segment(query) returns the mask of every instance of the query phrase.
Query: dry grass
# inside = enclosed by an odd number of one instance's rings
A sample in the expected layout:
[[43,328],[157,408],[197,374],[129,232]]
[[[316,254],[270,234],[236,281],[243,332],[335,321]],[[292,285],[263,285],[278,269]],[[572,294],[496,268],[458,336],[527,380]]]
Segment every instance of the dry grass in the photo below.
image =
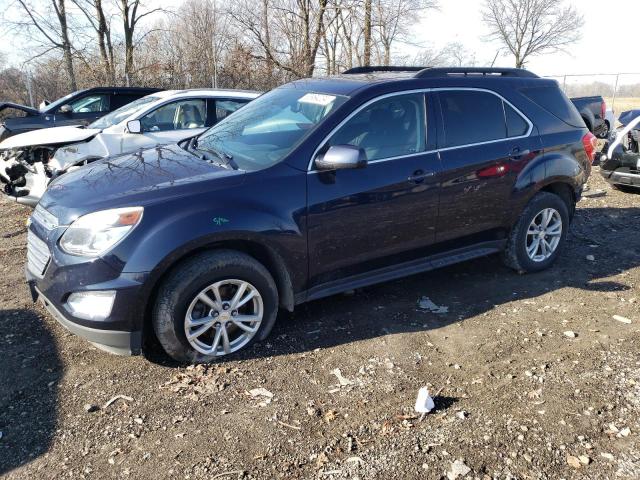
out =
[[609,108],[613,107],[615,112],[618,114],[625,111],[633,109],[640,109],[640,97],[617,97],[615,100],[615,106],[612,97],[604,97],[608,107]]

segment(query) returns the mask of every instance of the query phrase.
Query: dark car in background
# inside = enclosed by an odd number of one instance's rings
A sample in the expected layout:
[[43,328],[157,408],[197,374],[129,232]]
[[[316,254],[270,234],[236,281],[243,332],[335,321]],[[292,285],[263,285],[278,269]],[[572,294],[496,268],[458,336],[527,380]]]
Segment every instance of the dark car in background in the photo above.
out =
[[0,114],[13,111],[20,112],[21,116],[6,117],[0,124],[0,141],[17,134],[44,128],[73,125],[88,125],[106,114],[146,95],[160,90],[156,88],[121,87],[97,87],[74,92],[47,105],[41,110],[30,107],[8,102],[0,103]]
[[606,114],[607,108],[606,103],[602,96],[589,96],[587,97],[577,97],[571,98],[572,103],[575,105],[589,131],[599,138],[605,138],[608,134],[612,126],[606,119]]
[[268,336],[279,309],[292,311],[297,304],[498,252],[508,266],[521,272],[535,272],[550,267],[558,256],[595,155],[595,139],[556,82],[519,69],[462,69],[369,67],[351,70],[338,77],[297,80],[263,95],[197,137],[175,144],[99,161],[55,179],[38,204],[28,226],[27,277],[34,299],[39,297],[52,315],[71,331],[114,353],[140,353],[144,340],[156,337],[166,352],[178,361],[205,362],[236,352]]

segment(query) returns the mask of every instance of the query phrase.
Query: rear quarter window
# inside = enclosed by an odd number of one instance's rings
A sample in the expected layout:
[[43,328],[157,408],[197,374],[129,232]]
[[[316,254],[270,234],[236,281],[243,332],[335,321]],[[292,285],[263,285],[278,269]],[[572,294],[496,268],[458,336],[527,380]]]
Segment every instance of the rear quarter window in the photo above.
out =
[[539,106],[567,124],[576,127],[584,127],[584,122],[576,108],[571,102],[557,86],[543,86],[541,87],[524,88],[519,91]]

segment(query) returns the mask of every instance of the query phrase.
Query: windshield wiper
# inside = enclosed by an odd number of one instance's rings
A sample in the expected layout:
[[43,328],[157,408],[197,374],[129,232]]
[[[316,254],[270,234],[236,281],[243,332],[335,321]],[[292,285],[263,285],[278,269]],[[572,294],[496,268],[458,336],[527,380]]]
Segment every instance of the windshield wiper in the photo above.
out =
[[206,153],[210,153],[214,155],[222,161],[222,163],[216,162],[209,158],[209,159],[204,156],[201,158],[224,168],[230,168],[234,170],[239,170],[239,167],[235,161],[234,162],[233,156],[225,152],[214,149],[205,148],[199,147],[197,141],[192,143],[191,148],[196,151]]

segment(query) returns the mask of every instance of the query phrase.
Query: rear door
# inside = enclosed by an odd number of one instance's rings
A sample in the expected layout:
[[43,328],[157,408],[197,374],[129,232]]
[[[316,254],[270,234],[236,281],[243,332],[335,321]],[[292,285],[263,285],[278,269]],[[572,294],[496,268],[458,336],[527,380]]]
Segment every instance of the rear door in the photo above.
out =
[[470,243],[499,238],[504,232],[510,207],[510,199],[517,175],[540,148],[540,141],[530,121],[514,107],[494,92],[475,89],[440,89],[433,93],[438,99],[440,109],[439,138],[439,151],[443,169],[440,208],[436,238],[437,242],[460,240],[462,247],[465,239]]
[[422,249],[434,243],[438,208],[438,192],[437,179],[441,166],[434,148],[435,127],[429,122],[430,128],[427,133],[426,119],[425,94],[418,92],[386,96],[366,104],[346,119],[320,148],[320,154],[332,145],[352,145],[364,150],[369,165],[360,169],[320,172],[312,169],[308,174],[308,240],[310,284],[312,286],[392,265],[424,255]]

